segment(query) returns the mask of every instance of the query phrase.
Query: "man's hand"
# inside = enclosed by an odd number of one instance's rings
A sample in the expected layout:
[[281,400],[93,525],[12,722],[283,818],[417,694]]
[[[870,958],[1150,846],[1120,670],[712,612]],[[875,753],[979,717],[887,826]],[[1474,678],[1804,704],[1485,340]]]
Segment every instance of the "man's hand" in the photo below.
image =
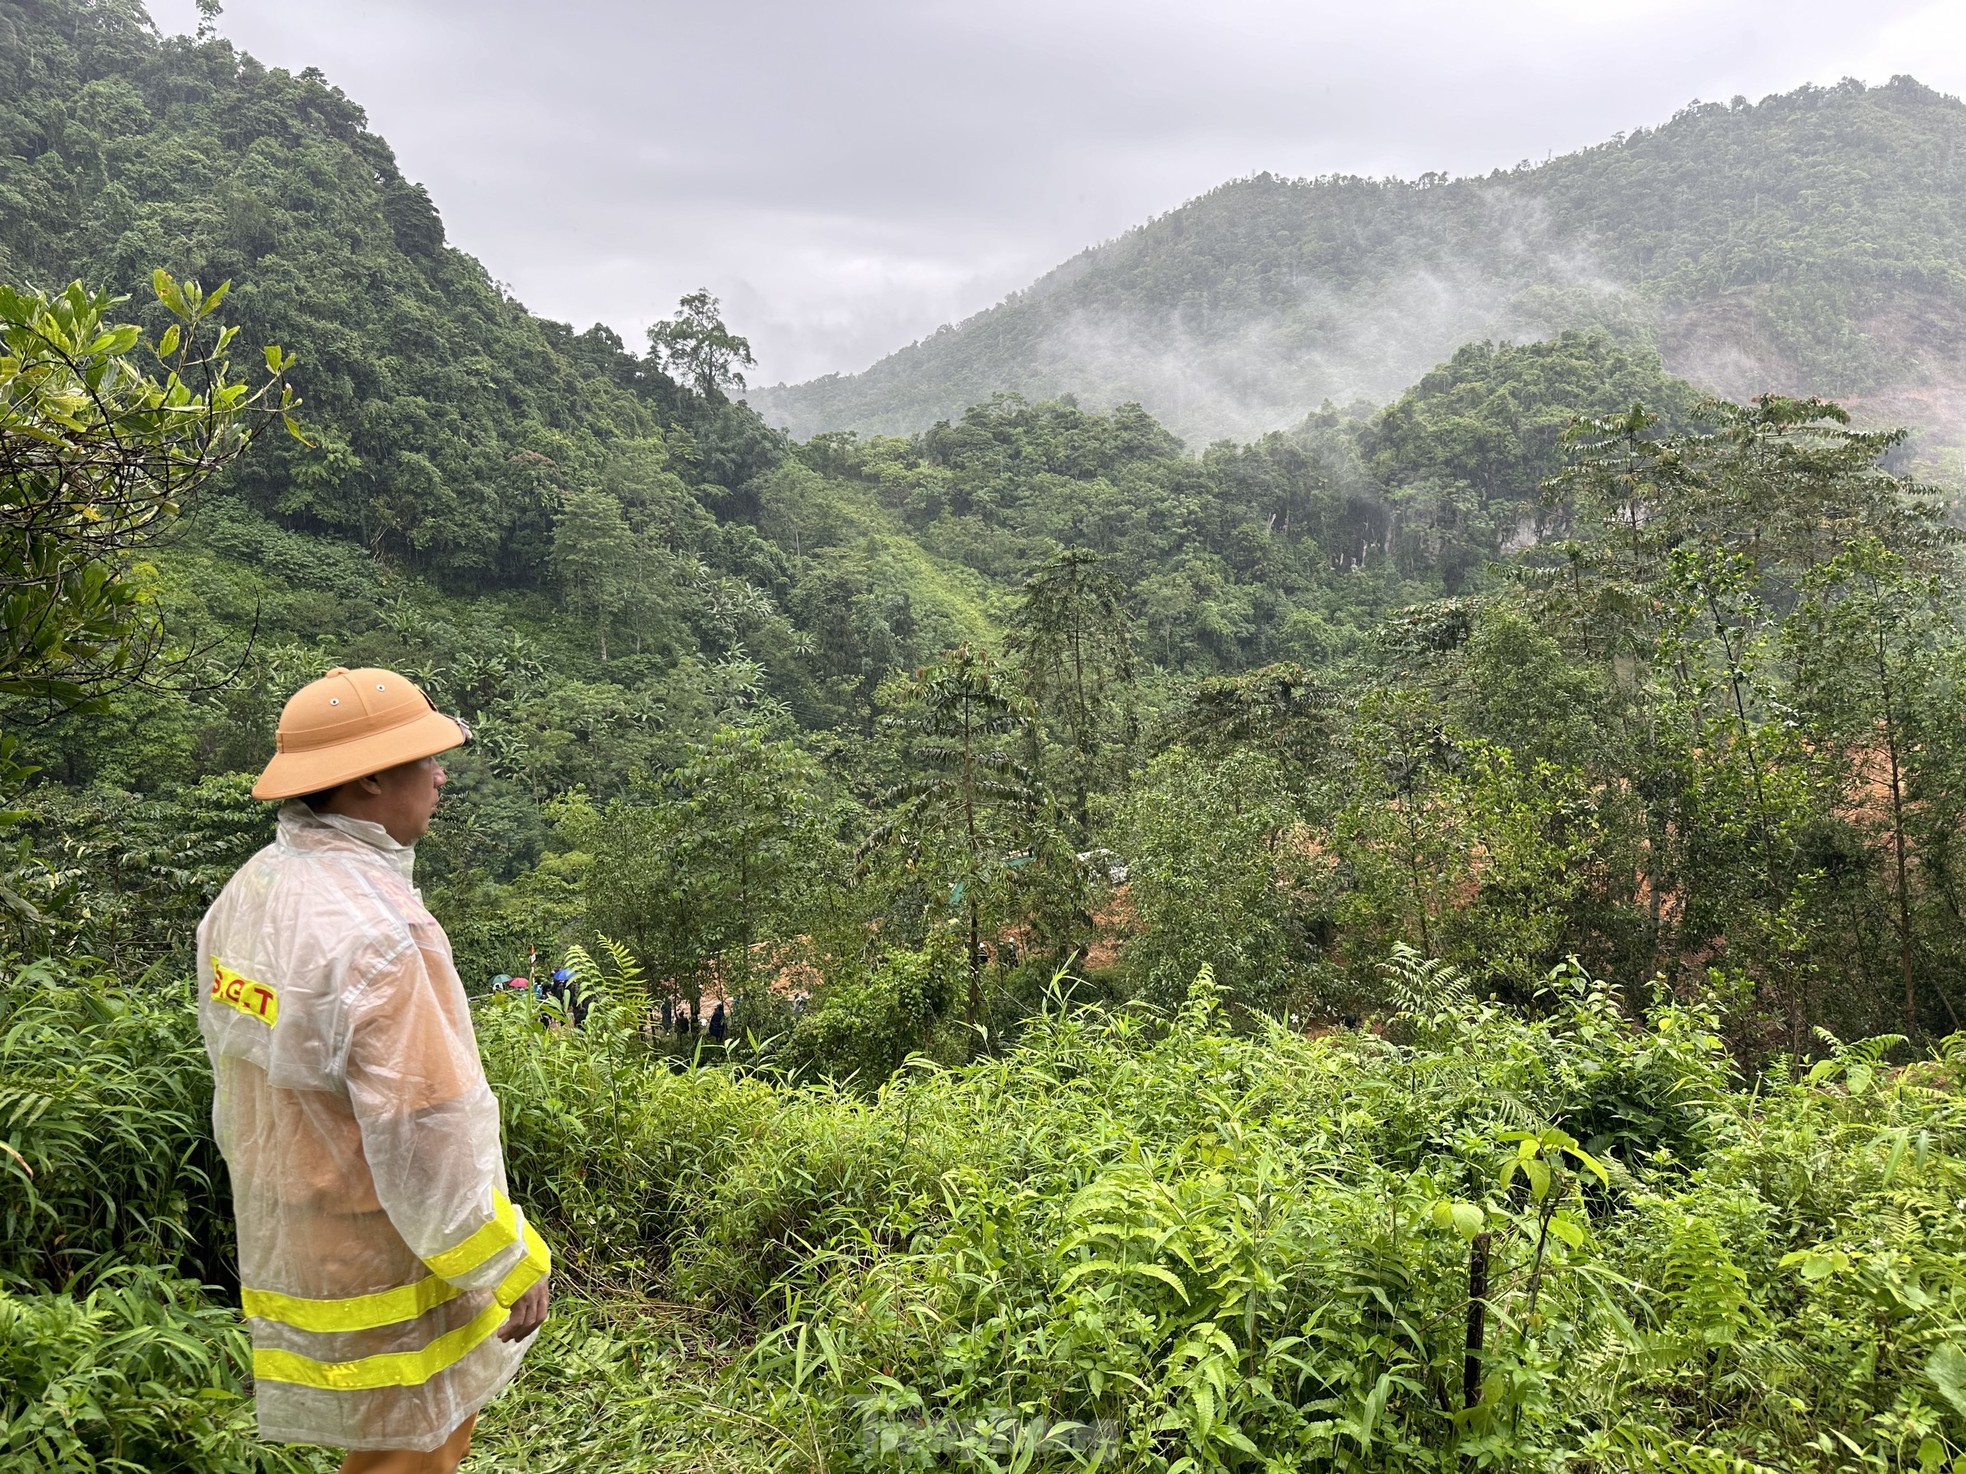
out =
[[513,1304],[509,1317],[497,1334],[499,1339],[506,1342],[522,1340],[537,1330],[547,1318],[549,1297],[548,1278],[542,1277]]

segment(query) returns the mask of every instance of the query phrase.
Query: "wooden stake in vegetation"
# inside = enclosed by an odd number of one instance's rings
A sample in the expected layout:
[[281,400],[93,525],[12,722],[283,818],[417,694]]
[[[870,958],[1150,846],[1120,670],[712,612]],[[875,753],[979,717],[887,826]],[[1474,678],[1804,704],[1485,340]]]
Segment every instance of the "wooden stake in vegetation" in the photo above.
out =
[[1482,1354],[1484,1345],[1492,1232],[1482,1231],[1472,1240],[1470,1249],[1468,1314],[1463,1373],[1463,1406],[1470,1410],[1480,1402],[1482,1389]]

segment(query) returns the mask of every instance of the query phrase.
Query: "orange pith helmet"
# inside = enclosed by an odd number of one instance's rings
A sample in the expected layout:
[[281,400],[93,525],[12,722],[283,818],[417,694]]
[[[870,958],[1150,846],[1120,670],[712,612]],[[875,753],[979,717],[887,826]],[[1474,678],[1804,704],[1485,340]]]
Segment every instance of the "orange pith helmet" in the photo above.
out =
[[251,792],[256,799],[280,799],[309,794],[457,747],[469,739],[461,723],[438,712],[421,689],[398,672],[375,668],[347,669],[338,667],[300,689],[286,703],[277,728],[276,752]]

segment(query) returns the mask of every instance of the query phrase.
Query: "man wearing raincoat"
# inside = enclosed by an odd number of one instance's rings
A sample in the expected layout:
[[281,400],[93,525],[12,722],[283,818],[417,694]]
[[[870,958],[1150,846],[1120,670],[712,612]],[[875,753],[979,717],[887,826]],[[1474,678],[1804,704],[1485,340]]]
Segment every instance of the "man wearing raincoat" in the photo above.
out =
[[276,752],[253,794],[281,800],[277,838],[232,877],[199,927],[200,1023],[217,1082],[213,1124],[234,1185],[244,1312],[250,1321],[260,1437],[346,1448],[345,1474],[450,1474],[464,1458],[479,1409],[509,1383],[546,1314],[549,1252],[507,1193],[496,1100],[487,1085],[449,943],[411,882],[413,844],[426,832],[446,776],[435,757],[469,739],[461,723],[439,713],[413,683],[390,670],[334,670],[292,696],[279,722]]

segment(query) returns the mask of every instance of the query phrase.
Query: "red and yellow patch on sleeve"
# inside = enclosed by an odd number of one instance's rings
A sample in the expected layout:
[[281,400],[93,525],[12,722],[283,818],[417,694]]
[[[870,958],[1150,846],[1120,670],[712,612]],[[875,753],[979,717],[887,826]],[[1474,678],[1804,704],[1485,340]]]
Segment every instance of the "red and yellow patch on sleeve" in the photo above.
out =
[[245,977],[214,958],[212,964],[211,998],[271,1027],[276,1024],[278,1011],[278,994],[272,987]]

